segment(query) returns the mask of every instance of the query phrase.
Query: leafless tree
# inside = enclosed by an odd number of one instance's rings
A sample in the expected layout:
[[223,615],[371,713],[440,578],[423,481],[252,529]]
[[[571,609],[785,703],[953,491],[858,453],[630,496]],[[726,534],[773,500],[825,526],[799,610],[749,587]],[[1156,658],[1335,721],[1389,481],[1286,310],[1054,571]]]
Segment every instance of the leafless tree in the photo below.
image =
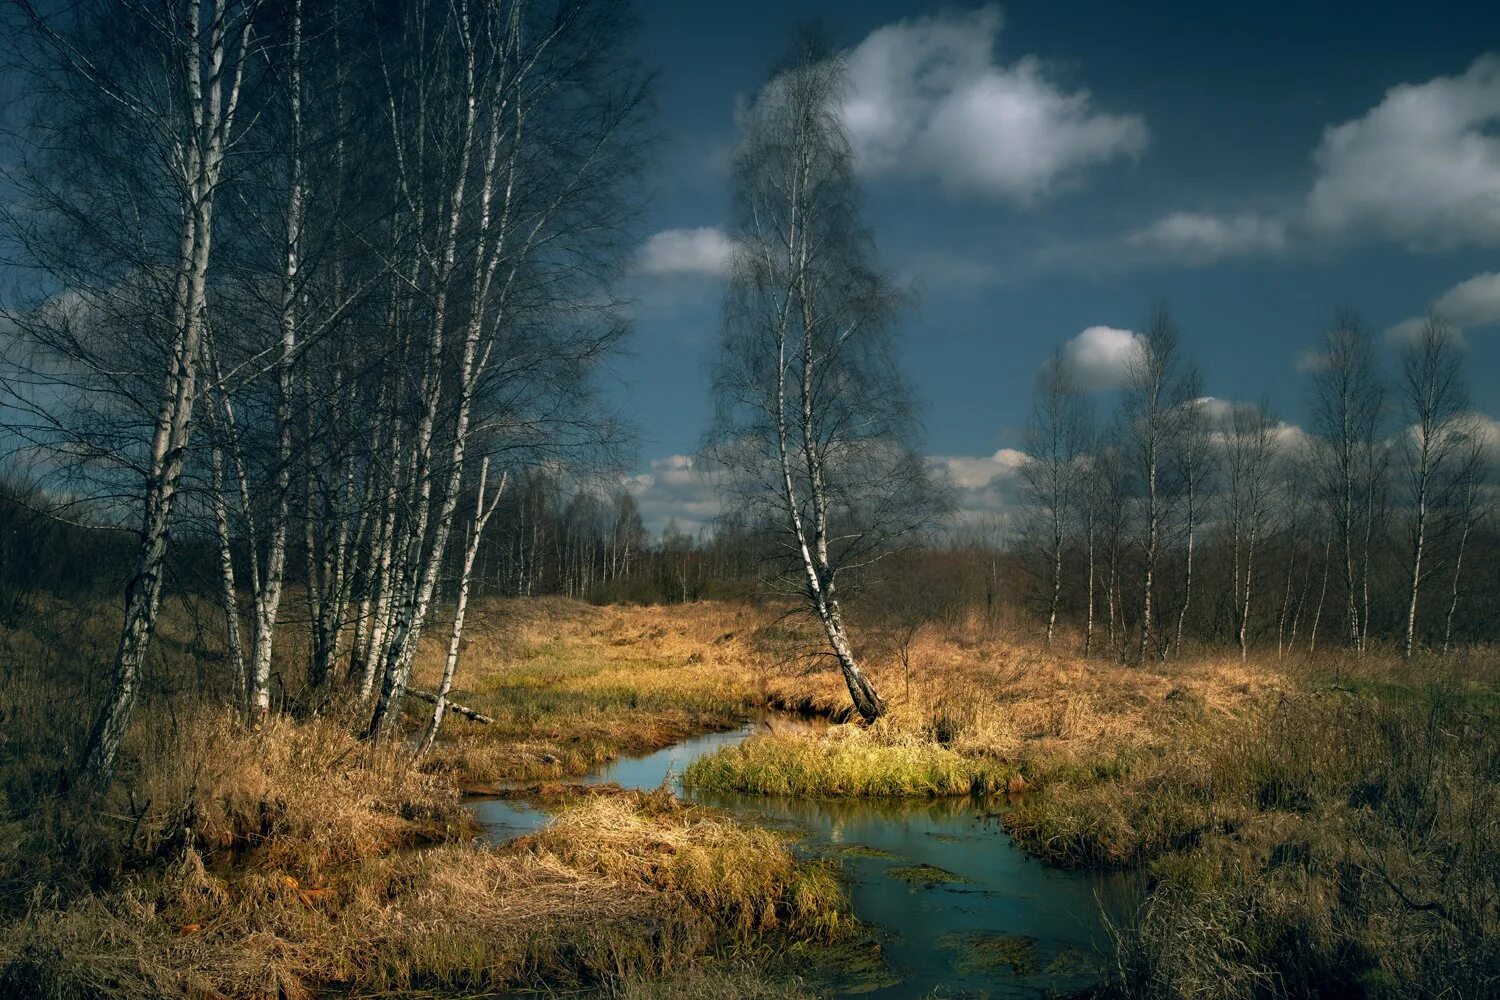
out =
[[209,287],[220,189],[225,179],[226,155],[239,136],[239,112],[247,68],[261,57],[254,29],[257,3],[232,0],[171,0],[155,7],[90,2],[48,12],[22,0],[13,27],[30,41],[32,96],[41,106],[15,179],[28,200],[29,216],[6,219],[29,267],[66,296],[30,313],[25,333],[35,354],[25,381],[38,390],[19,403],[34,419],[35,436],[115,477],[138,476],[139,550],[124,599],[123,620],[107,693],[82,751],[82,771],[92,785],[107,784],[131,716],[161,601],[169,541],[199,400],[204,338],[210,324]]
[[1115,655],[1123,657],[1123,602],[1120,589],[1123,551],[1127,522],[1129,489],[1123,429],[1116,424],[1096,442],[1088,463],[1088,476],[1084,494],[1086,504],[1088,576],[1091,586],[1086,611],[1085,638],[1085,656],[1092,652],[1094,624],[1093,584],[1097,569],[1102,575],[1108,642]]
[[1196,533],[1202,519],[1205,496],[1213,466],[1213,455],[1209,445],[1209,423],[1206,400],[1202,394],[1202,378],[1196,367],[1191,367],[1184,376],[1182,390],[1183,401],[1172,442],[1173,459],[1183,500],[1185,545],[1183,598],[1178,612],[1173,647],[1180,652],[1193,594]]
[[489,459],[487,455],[482,461],[475,493],[475,506],[463,555],[463,562],[458,582],[456,600],[444,664],[431,719],[420,742],[420,753],[429,750],[438,736],[448,705],[448,699],[461,654],[461,646],[474,566],[488,520],[494,513],[505,490],[508,474],[503,472],[492,490],[489,484]]
[[1410,571],[1403,654],[1409,660],[1416,647],[1419,596],[1422,584],[1431,567],[1423,564],[1433,527],[1434,507],[1445,503],[1453,466],[1460,457],[1465,439],[1459,423],[1467,404],[1467,393],[1462,380],[1457,346],[1446,324],[1437,315],[1429,315],[1416,342],[1403,352],[1400,388],[1405,422],[1409,423],[1402,439],[1401,450],[1407,490]]
[[1082,457],[1088,433],[1087,407],[1060,350],[1042,369],[1036,380],[1033,406],[1026,433],[1027,460],[1021,469],[1040,571],[1046,587],[1046,647],[1051,649],[1063,593],[1065,553],[1071,540],[1072,519],[1077,509]]
[[860,666],[840,605],[841,576],[873,561],[930,523],[939,505],[915,446],[913,403],[896,363],[891,332],[903,301],[876,264],[872,239],[861,224],[851,151],[838,111],[846,73],[841,59],[811,37],[804,37],[744,114],[733,170],[735,250],[725,304],[721,353],[711,378],[717,413],[704,450],[722,471],[728,505],[775,533],[786,556],[787,581],[819,625],[861,717],[872,722],[884,713],[886,705]]
[[645,86],[621,51],[625,9],[611,0],[558,0],[545,6],[511,3],[406,9],[399,48],[380,57],[388,132],[394,165],[394,218],[412,252],[389,309],[411,365],[392,392],[397,419],[393,420],[382,549],[377,558],[382,584],[367,671],[381,680],[369,730],[378,736],[391,730],[438,583],[475,441],[498,434],[506,448],[608,431],[581,402],[584,377],[617,342],[624,328],[599,298],[600,280],[619,265],[618,243],[627,214],[621,187],[636,171]]
[[1461,586],[1465,558],[1472,534],[1483,517],[1483,490],[1487,487],[1489,471],[1486,454],[1485,435],[1476,418],[1471,415],[1463,419],[1458,432],[1462,439],[1455,460],[1456,472],[1452,479],[1453,499],[1451,514],[1455,522],[1456,542],[1453,556],[1449,606],[1445,616],[1442,649],[1444,656],[1449,652],[1455,621],[1462,591]]
[[1237,405],[1231,412],[1224,438],[1224,464],[1227,498],[1237,637],[1242,659],[1248,659],[1250,624],[1256,578],[1258,547],[1270,517],[1274,494],[1277,454],[1275,425],[1262,405]]
[[1122,404],[1125,429],[1130,443],[1132,464],[1143,494],[1140,546],[1143,554],[1141,607],[1137,661],[1143,661],[1153,644],[1154,605],[1163,528],[1169,495],[1165,478],[1166,465],[1182,414],[1183,392],[1182,363],[1178,330],[1167,306],[1156,307],[1128,364]]
[[1339,548],[1346,603],[1346,632],[1350,646],[1362,654],[1368,632],[1368,579],[1374,523],[1381,501],[1385,459],[1381,437],[1385,390],[1367,336],[1359,319],[1351,310],[1340,311],[1325,338],[1323,351],[1314,374],[1312,416],[1319,443],[1322,499]]

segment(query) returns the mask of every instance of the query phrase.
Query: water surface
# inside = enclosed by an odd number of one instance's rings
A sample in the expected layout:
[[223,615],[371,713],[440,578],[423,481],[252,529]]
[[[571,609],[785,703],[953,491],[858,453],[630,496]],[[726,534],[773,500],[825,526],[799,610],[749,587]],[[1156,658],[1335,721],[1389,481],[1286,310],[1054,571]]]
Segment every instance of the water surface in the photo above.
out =
[[[625,788],[651,790],[667,782],[685,800],[722,809],[761,825],[787,828],[802,834],[799,851],[832,854],[841,860],[855,915],[878,930],[896,984],[863,996],[1040,997],[1079,991],[1098,981],[1108,945],[1099,902],[1120,896],[1119,884],[1102,877],[1047,868],[1020,851],[1005,834],[996,815],[999,803],[969,799],[816,800],[791,797],[707,793],[681,787],[680,775],[694,759],[746,739],[759,725],[697,737],[640,758],[621,758],[579,780],[585,784],[616,783]],[[495,799],[472,804],[489,840],[500,842],[537,830],[547,822],[546,814],[519,801]]]

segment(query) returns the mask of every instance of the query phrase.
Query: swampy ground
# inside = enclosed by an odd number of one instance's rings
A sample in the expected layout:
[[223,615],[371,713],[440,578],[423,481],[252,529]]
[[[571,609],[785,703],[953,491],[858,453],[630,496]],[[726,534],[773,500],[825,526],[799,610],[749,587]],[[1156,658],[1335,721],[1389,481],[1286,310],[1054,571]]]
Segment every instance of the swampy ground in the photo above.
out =
[[[1172,996],[1494,996],[1500,977],[1500,660],[1491,652],[1403,663],[1388,658],[1188,656],[1137,666],[1075,655],[1067,637],[1050,653],[1018,635],[972,623],[928,627],[910,651],[910,675],[872,622],[867,660],[892,710],[874,727],[849,724],[842,682],[824,663],[796,655],[798,640],[772,612],[747,606],[596,607],[548,599],[481,602],[453,697],[496,720],[481,726],[451,717],[435,753],[414,764],[401,742],[374,747],[353,737],[357,707],[335,701],[300,706],[245,740],[236,719],[182,694],[215,654],[194,644],[188,616],[176,621],[153,675],[154,697],[173,698],[172,723],[132,731],[121,779],[107,801],[83,812],[58,788],[87,688],[66,667],[110,636],[59,611],[6,633],[4,803],[0,856],[0,995],[62,997],[432,996],[583,991],[618,996],[813,996],[889,985],[879,941],[853,917],[841,867],[898,858],[799,851],[794,834],[657,790],[575,789],[573,779],[609,761],[737,726],[769,707],[830,724],[775,727],[696,761],[682,778],[696,796],[762,794],[823,799],[980,798],[1019,846],[1051,866],[1134,872],[1135,898],[1117,917],[1100,993]],[[543,830],[497,846],[483,842],[465,798],[520,787],[555,816]],[[1027,935],[964,935],[949,942],[963,968],[1000,976],[1038,961]],[[430,682],[440,651],[425,648],[418,683]]]

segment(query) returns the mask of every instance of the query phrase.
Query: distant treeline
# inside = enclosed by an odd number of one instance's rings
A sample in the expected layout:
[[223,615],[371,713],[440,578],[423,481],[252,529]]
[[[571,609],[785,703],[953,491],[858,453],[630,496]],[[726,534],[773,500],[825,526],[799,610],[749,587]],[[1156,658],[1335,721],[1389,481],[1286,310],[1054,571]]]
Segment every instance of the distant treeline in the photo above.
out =
[[[659,536],[645,529],[635,498],[628,491],[569,487],[560,477],[540,471],[519,476],[503,497],[473,569],[473,592],[489,596],[566,596],[598,603],[674,603],[707,599],[759,601],[780,565],[771,536],[731,520],[692,534],[670,522]],[[943,531],[870,567],[852,579],[853,613],[876,623],[1011,624],[1043,630],[1050,611],[1051,579],[1044,548],[1033,529],[1044,509],[1032,505],[1014,530],[957,528]],[[136,538],[124,529],[86,526],[45,513],[58,505],[35,486],[14,475],[0,484],[0,605],[8,621],[25,609],[19,595],[41,592],[78,599],[114,600],[128,575]],[[1298,502],[1266,519],[1251,578],[1266,597],[1252,608],[1247,645],[1309,650],[1321,597],[1317,646],[1342,642],[1342,584],[1332,540],[1312,522],[1305,493]],[[1183,623],[1185,640],[1201,645],[1237,645],[1241,609],[1232,584],[1237,575],[1233,527],[1225,515],[1223,489],[1204,490],[1194,545],[1195,594]],[[1127,541],[1128,524],[1119,525],[1120,539],[1101,530],[1095,540],[1094,596],[1098,650],[1119,649],[1139,625],[1140,580],[1144,579],[1144,549]],[[1478,520],[1471,529],[1451,643],[1493,643],[1500,635],[1499,534],[1492,520]],[[1388,510],[1370,546],[1370,640],[1399,643],[1405,626],[1409,564],[1401,556],[1400,511]],[[181,538],[168,565],[172,589],[213,599],[220,596],[218,557],[211,534]],[[1085,534],[1064,540],[1058,620],[1082,640],[1088,618],[1089,552]],[[1157,606],[1175,617],[1187,595],[1185,517],[1181,511],[1172,520],[1155,580]],[[1452,586],[1438,571],[1455,569],[1457,539],[1438,531],[1431,599],[1418,616],[1421,641],[1440,647]],[[450,598],[462,570],[454,557],[444,574],[440,594]],[[298,584],[304,558],[289,559],[289,579]],[[1114,554],[1114,624],[1110,625],[1110,555]],[[1284,496],[1299,496],[1289,481]]]

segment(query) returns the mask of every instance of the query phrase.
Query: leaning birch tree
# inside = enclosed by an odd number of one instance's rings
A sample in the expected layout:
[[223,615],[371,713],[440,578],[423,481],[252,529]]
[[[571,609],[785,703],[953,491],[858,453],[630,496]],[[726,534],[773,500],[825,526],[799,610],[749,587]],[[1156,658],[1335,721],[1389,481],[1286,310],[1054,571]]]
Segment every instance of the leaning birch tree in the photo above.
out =
[[105,693],[81,752],[81,773],[93,786],[107,785],[134,708],[163,593],[169,545],[199,401],[218,205],[230,149],[239,137],[238,111],[248,69],[262,59],[254,30],[258,4],[250,0],[171,0],[154,6],[90,2],[59,9],[20,2],[18,28],[33,41],[28,68],[39,108],[30,144],[12,178],[28,200],[29,213],[5,220],[27,266],[55,293],[48,307],[31,311],[22,331],[35,367],[26,380],[38,395],[17,404],[37,420],[26,432],[70,462],[86,464],[128,486],[139,543],[124,595],[122,620]]
[[845,576],[873,562],[930,523],[942,506],[916,449],[917,425],[910,391],[899,369],[893,334],[902,299],[877,264],[873,240],[860,221],[860,204],[849,143],[839,113],[846,79],[843,60],[806,36],[744,114],[733,169],[733,260],[725,302],[721,350],[711,378],[716,411],[704,451],[719,470],[728,505],[773,535],[785,559],[780,580],[817,624],[846,682],[855,710],[868,722],[885,713],[885,703],[862,668],[840,603]]

